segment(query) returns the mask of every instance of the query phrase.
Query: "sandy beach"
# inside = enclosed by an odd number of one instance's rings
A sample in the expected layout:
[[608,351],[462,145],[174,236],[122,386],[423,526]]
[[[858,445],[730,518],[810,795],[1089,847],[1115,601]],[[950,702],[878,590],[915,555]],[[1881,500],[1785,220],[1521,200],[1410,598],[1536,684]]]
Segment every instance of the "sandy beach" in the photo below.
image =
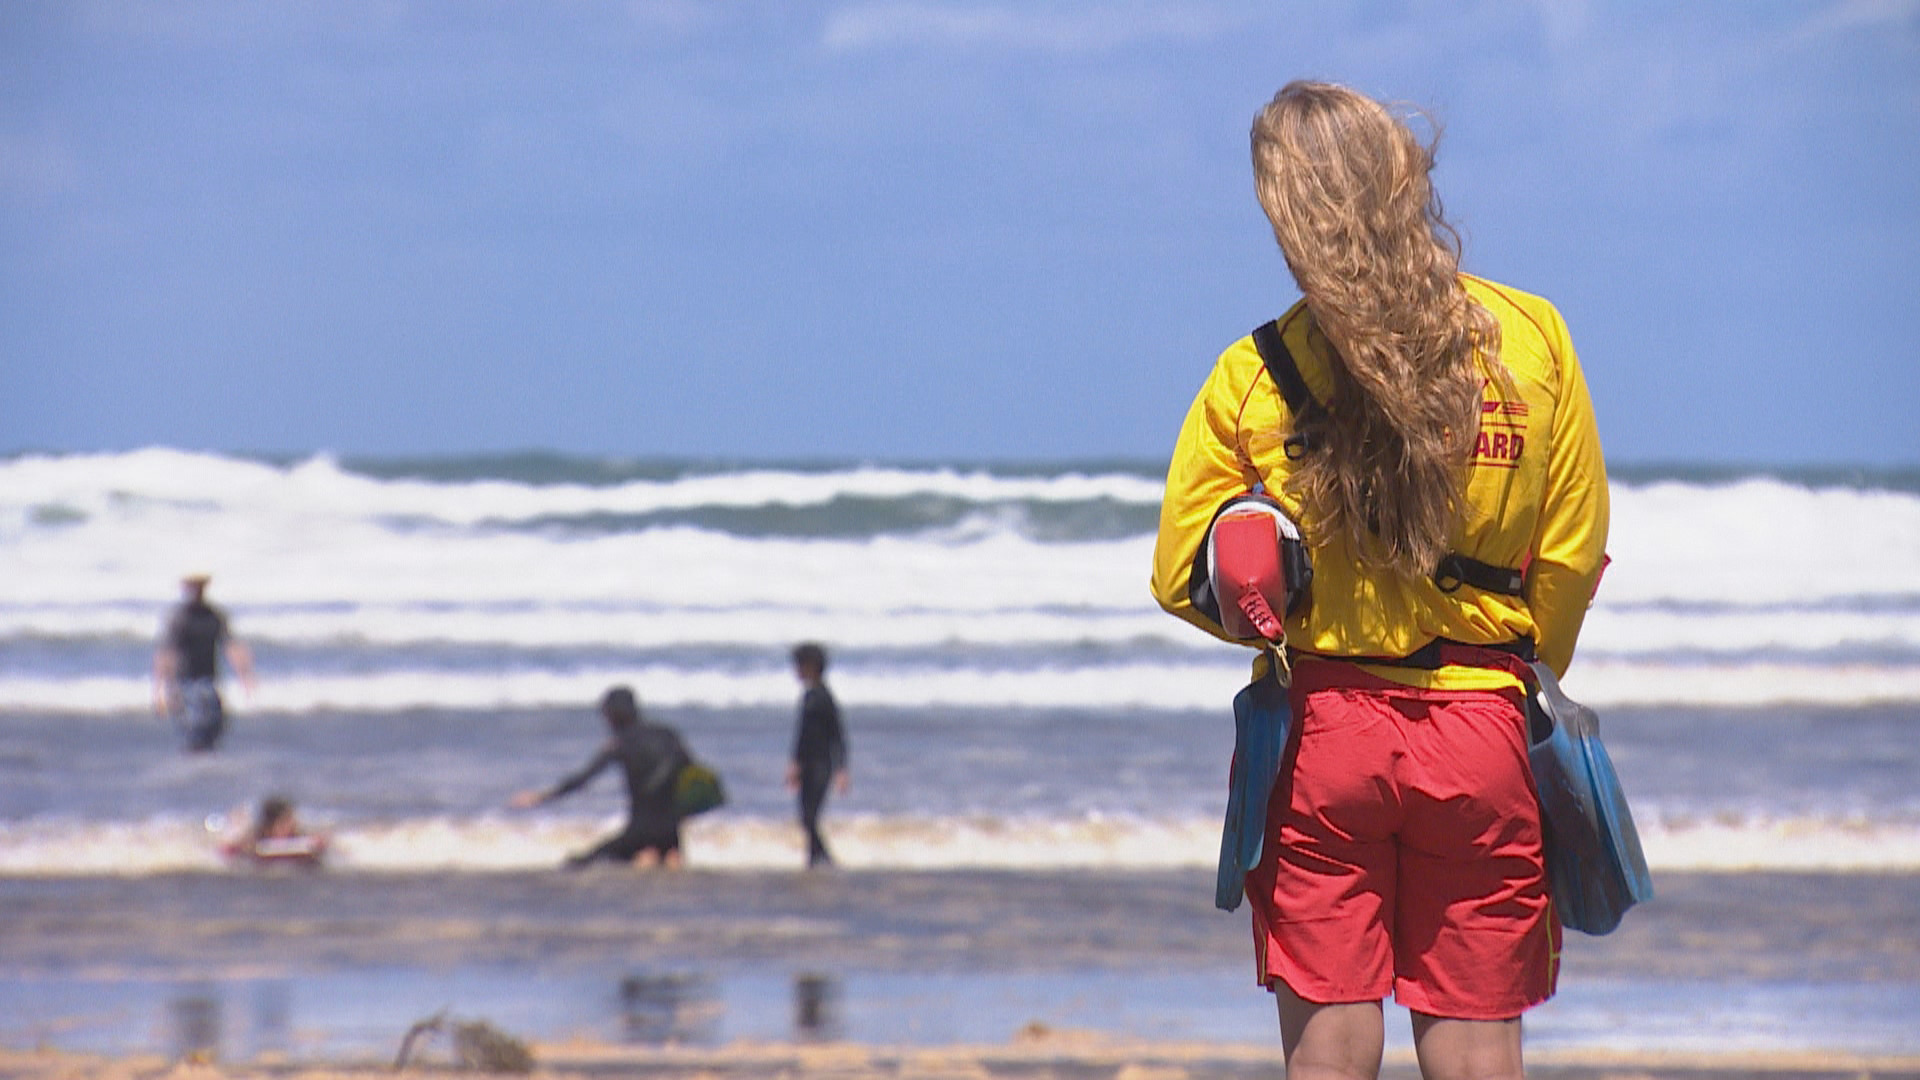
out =
[[[905,871],[644,873],[608,868],[579,873],[437,874],[186,873],[143,877],[0,878],[0,955],[13,976],[41,973],[132,978],[187,974],[214,979],[275,970],[347,970],[394,966],[430,971],[462,967],[537,970],[647,965],[727,971],[836,969],[888,973],[1224,971],[1252,986],[1246,913],[1225,914],[1211,907],[1211,878],[1201,871]],[[1817,983],[1848,980],[1899,985],[1920,981],[1920,874],[1728,874],[1658,873],[1658,896],[1603,939],[1568,933],[1562,991],[1593,979],[1704,976]]]
[[[7,959],[0,1004],[16,1018],[0,1028],[0,1074],[31,1077],[388,1076],[410,1025],[444,1010],[447,1027],[419,1037],[409,1058],[415,1069],[444,1072],[460,1065],[452,1026],[482,1022],[526,1045],[541,1076],[1194,1078],[1278,1076],[1279,1042],[1264,996],[1250,984],[1244,916],[1211,909],[1202,873],[973,872],[695,873],[650,876],[611,872],[489,875],[184,875],[0,880],[0,955]],[[1920,1053],[1850,1047],[1847,1032],[1806,1050],[1724,1045],[1689,1052],[1669,1029],[1662,1045],[1635,1045],[1633,1005],[1707,1015],[1753,1005],[1711,1000],[1716,986],[1755,984],[1868,993],[1900,1009],[1920,977],[1919,875],[1664,875],[1660,895],[1604,940],[1569,935],[1563,996],[1615,984],[1614,1029],[1577,1037],[1529,1026],[1533,1074],[1552,1077],[1920,1077]],[[1390,1031],[1388,1077],[1417,1075],[1402,1033]],[[277,987],[279,1042],[259,1041],[263,993]],[[1224,1012],[1239,1026],[1195,1027]],[[37,1007],[55,1013],[43,1023],[21,1023]]]
[[[837,1045],[808,1047],[736,1046],[716,1050],[636,1049],[582,1044],[535,1045],[532,1076],[561,1078],[623,1076],[681,1080],[986,1080],[1248,1080],[1282,1075],[1277,1051],[1269,1046],[1204,1046],[1110,1041],[1075,1033],[1035,1032],[1005,1046],[971,1046],[924,1049]],[[1529,1075],[1552,1080],[1843,1080],[1897,1080],[1920,1076],[1920,1057],[1871,1057],[1840,1054],[1596,1055],[1539,1058],[1529,1063]],[[149,1056],[103,1057],[54,1052],[0,1051],[0,1073],[10,1077],[86,1080],[240,1080],[251,1077],[322,1080],[419,1075],[490,1075],[461,1067],[446,1054],[435,1055],[399,1072],[389,1064],[289,1065],[265,1061],[238,1067]],[[1385,1080],[1410,1080],[1420,1074],[1408,1053],[1390,1054],[1381,1075]]]

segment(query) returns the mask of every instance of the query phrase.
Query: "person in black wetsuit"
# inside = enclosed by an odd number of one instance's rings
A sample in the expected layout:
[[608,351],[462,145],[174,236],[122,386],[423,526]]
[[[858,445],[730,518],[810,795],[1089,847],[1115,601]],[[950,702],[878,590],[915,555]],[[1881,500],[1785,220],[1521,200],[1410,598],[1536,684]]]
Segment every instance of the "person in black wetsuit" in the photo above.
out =
[[828,659],[822,646],[809,642],[797,646],[791,653],[796,673],[804,688],[787,780],[788,789],[798,791],[800,819],[808,839],[808,866],[830,865],[833,861],[819,829],[819,818],[830,786],[835,786],[844,795],[850,788],[847,742],[836,702],[823,681]]
[[250,694],[254,686],[252,656],[245,644],[231,635],[225,613],[205,600],[209,576],[195,573],[182,580],[182,603],[171,613],[153,660],[154,708],[159,715],[172,717],[186,741],[186,749],[193,753],[213,751],[226,730],[226,717],[218,686],[220,658],[223,654]]
[[584,767],[547,790],[529,790],[516,794],[508,804],[516,810],[535,807],[580,789],[616,762],[625,773],[629,799],[629,815],[624,830],[590,850],[567,858],[567,867],[579,867],[601,860],[624,862],[643,867],[662,865],[674,870],[682,866],[680,816],[674,804],[675,779],[691,759],[678,733],[669,727],[643,721],[634,692],[624,685],[608,689],[601,702],[600,710],[613,736]]

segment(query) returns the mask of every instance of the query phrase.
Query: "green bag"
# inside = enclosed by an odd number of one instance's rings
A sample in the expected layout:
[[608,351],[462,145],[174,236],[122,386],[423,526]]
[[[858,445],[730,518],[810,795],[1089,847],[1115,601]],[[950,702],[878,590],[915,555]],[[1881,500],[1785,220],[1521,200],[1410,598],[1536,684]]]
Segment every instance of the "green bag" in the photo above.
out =
[[717,773],[709,767],[696,761],[691,761],[679,771],[674,783],[674,807],[681,817],[691,817],[714,809],[724,804],[726,800],[723,783]]

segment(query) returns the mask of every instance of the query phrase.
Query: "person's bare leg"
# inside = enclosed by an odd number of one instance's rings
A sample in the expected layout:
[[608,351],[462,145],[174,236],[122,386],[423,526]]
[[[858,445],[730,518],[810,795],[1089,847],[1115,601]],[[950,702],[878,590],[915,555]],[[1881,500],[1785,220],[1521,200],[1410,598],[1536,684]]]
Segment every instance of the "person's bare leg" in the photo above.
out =
[[1442,1018],[1416,1012],[1411,1017],[1417,1055],[1425,1080],[1519,1080],[1523,1078],[1520,1019],[1481,1021]]
[[637,853],[633,858],[631,865],[635,868],[641,870],[650,870],[658,866],[661,857],[656,849],[646,848]]
[[1288,1080],[1372,1080],[1378,1076],[1384,1047],[1384,1021],[1380,1002],[1321,1004],[1306,1001],[1280,982],[1274,988],[1279,1011]]
[[676,848],[667,852],[661,860],[664,868],[668,870],[675,871],[683,869],[684,862],[681,850]]

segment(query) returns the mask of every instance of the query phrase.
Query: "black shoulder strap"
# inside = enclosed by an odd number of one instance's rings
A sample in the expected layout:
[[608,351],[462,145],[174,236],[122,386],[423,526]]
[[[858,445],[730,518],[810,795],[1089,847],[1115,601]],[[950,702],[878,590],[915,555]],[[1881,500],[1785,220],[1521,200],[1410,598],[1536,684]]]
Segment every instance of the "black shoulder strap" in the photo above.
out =
[[[1324,412],[1324,406],[1312,395],[1283,339],[1279,323],[1275,320],[1262,325],[1253,332],[1252,339],[1268,373],[1294,417],[1294,432],[1285,440],[1284,451],[1290,459],[1297,459],[1312,447],[1300,421]],[[1452,593],[1464,585],[1501,595],[1520,596],[1524,594],[1525,579],[1522,571],[1494,565],[1457,553],[1450,553],[1440,560],[1431,578],[1443,592]]]
[[1268,372],[1289,408],[1297,416],[1321,410],[1320,404],[1311,394],[1282,336],[1277,319],[1262,325],[1253,332],[1252,338]]
[[1278,321],[1271,321],[1257,328],[1251,336],[1267,371],[1293,416],[1293,430],[1282,445],[1288,460],[1297,460],[1313,447],[1304,422],[1325,412],[1324,407],[1312,395],[1283,339]]

